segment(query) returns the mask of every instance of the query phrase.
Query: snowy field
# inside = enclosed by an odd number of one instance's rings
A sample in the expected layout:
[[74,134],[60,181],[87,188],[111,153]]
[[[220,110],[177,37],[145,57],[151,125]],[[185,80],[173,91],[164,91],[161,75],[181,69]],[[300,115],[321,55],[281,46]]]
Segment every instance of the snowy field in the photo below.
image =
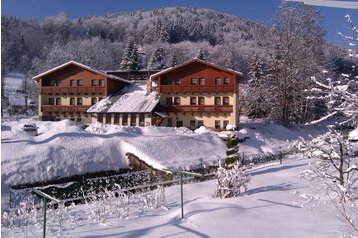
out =
[[[342,223],[328,212],[325,207],[301,207],[306,193],[311,191],[310,186],[303,180],[298,177],[298,172],[307,166],[307,160],[294,156],[281,165],[273,163],[250,170],[251,178],[246,196],[227,199],[214,198],[215,180],[200,183],[184,185],[184,210],[185,218],[181,221],[180,212],[180,186],[166,188],[166,196],[165,209],[151,210],[138,215],[126,217],[125,219],[109,218],[104,225],[89,219],[83,219],[83,215],[92,208],[83,204],[72,208],[72,214],[77,222],[73,228],[56,235],[48,231],[49,237],[81,237],[85,238],[96,237],[271,237],[333,237],[341,237],[346,228]],[[41,227],[35,227],[25,231],[2,228],[2,237],[41,237]]]
[[[156,168],[189,168],[200,163],[215,164],[220,159],[225,158],[226,145],[220,138],[232,133],[247,140],[240,144],[240,151],[248,155],[267,154],[286,149],[301,137],[316,136],[323,130],[312,127],[291,130],[276,124],[257,121],[243,120],[239,132],[222,132],[218,134],[204,128],[200,128],[194,132],[184,128],[140,127],[125,127],[94,124],[84,130],[67,120],[56,122],[39,122],[32,118],[15,120],[3,119],[1,127],[2,201],[2,212],[8,206],[9,194],[8,185],[42,181],[79,174],[128,167],[125,153],[131,152]],[[89,205],[81,205],[70,208],[72,219],[77,221],[75,225],[59,234],[49,231],[52,237],[223,237],[340,237],[346,229],[343,223],[329,213],[326,207],[305,207],[306,193],[311,193],[312,189],[306,181],[299,178],[299,171],[306,169],[308,161],[300,155],[293,155],[281,164],[272,163],[250,169],[251,178],[246,195],[241,197],[226,199],[214,198],[216,180],[193,184],[184,185],[185,219],[180,220],[180,186],[165,188],[166,199],[164,207],[131,214],[123,218],[118,218],[109,216],[104,224],[90,218],[87,212],[95,209]],[[41,233],[41,226],[29,230],[2,228],[2,237],[39,237]],[[21,129],[25,123],[37,123],[39,135],[34,137]]]

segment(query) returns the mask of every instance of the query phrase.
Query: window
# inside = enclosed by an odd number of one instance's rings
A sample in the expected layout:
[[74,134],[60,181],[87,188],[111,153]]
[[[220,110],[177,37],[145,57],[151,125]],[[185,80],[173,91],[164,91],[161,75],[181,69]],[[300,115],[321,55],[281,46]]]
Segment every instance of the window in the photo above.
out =
[[136,126],[136,114],[131,114],[131,126]]
[[196,120],[191,120],[190,123],[190,129],[195,129],[196,122],[194,121]]
[[167,125],[168,127],[172,127],[173,125],[173,119],[170,117],[168,117],[167,120]]
[[61,98],[56,98],[56,105],[61,105]]
[[179,79],[175,79],[175,83],[174,81],[175,85],[180,85],[181,84],[181,80]]
[[174,105],[180,105],[180,97],[175,97],[174,100]]
[[94,97],[92,98],[91,99],[91,105],[93,105],[97,103],[97,99],[98,98]]
[[199,97],[198,100],[198,105],[205,105],[205,98],[203,97]]
[[70,100],[70,105],[75,105],[75,98],[71,97]]
[[103,123],[103,114],[101,113],[99,113],[97,117],[97,121],[101,123]]
[[230,82],[229,78],[225,77],[223,83],[223,84],[227,84],[225,85],[229,84],[229,80]]
[[222,84],[222,78],[218,77],[216,78],[215,79],[215,84],[217,85]]
[[215,97],[215,105],[221,105],[221,97]]
[[107,113],[109,114],[106,114],[106,124],[111,124],[111,113]]
[[99,86],[104,86],[104,80],[100,79],[102,80],[99,80]]
[[223,97],[223,105],[229,105],[229,97]]
[[223,123],[223,129],[226,129],[228,124],[229,124],[229,121],[228,120],[224,120]]
[[176,126],[179,127],[183,127],[183,121],[177,121]]
[[196,105],[196,97],[190,97],[190,105]]
[[81,80],[77,80],[77,86],[82,86],[83,85],[83,81]]
[[205,85],[205,78],[199,78],[199,85]]
[[127,126],[128,124],[128,114],[123,114],[122,123],[123,126]]
[[120,114],[119,113],[115,113],[114,116],[114,124],[117,125],[119,124],[119,116]]
[[215,120],[215,129],[220,129],[220,120]]
[[78,99],[77,97],[77,105],[83,105],[83,99],[79,97]]
[[49,98],[49,105],[55,105],[55,103],[54,98]]
[[204,126],[203,120],[199,120],[198,123],[198,127]]
[[96,81],[95,79],[91,81],[91,85],[93,86],[97,86],[97,79]]
[[197,81],[196,78],[191,78],[191,82],[190,80],[191,84],[192,85],[196,85]]
[[74,80],[70,80],[70,86],[76,86],[76,81]]
[[146,115],[142,113],[140,114],[139,115],[139,126],[144,126],[145,116]]
[[59,86],[59,81],[57,80],[51,80],[50,83],[51,86]]
[[173,104],[172,97],[166,97],[166,105],[172,105]]

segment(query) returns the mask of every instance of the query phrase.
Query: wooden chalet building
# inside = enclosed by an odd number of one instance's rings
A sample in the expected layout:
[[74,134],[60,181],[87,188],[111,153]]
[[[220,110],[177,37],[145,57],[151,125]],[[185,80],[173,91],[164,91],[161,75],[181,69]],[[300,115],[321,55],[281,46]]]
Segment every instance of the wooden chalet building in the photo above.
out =
[[238,126],[239,120],[239,84],[242,79],[242,73],[218,66],[199,59],[193,59],[183,64],[160,71],[146,71],[134,72],[110,71],[102,72],[76,62],[71,61],[34,77],[39,85],[39,120],[52,120],[71,119],[85,124],[89,124],[97,121],[102,123],[132,126],[147,126],[152,125],[174,127],[186,127],[193,129],[203,126],[217,130],[223,130],[228,125]]
[[183,64],[162,71],[151,75],[147,85],[149,91],[156,91],[159,95],[160,99],[159,112],[167,115],[160,126],[174,126],[179,127],[183,126],[192,129],[203,126],[217,130],[225,129],[228,124],[237,126],[239,122],[239,113],[238,108],[239,102],[239,83],[242,78],[242,73],[215,65],[199,59],[194,59]]
[[38,83],[39,89],[39,106],[38,110],[39,120],[55,120],[68,119],[87,124],[92,122],[91,115],[87,111],[90,107],[109,95],[114,91],[115,91],[120,89],[131,83],[128,80],[93,69],[87,66],[74,61],[71,61],[66,63],[33,77]]

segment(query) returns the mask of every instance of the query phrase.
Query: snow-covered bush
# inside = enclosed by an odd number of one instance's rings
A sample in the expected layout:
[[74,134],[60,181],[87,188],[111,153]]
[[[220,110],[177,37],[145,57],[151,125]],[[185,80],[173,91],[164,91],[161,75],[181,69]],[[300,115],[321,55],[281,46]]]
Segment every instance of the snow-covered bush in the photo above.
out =
[[358,231],[358,146],[351,143],[347,137],[338,132],[334,131],[318,137],[308,142],[304,141],[302,146],[299,149],[313,159],[308,168],[300,173],[301,177],[313,182],[315,194],[310,198],[315,198],[313,202],[326,201],[330,201],[336,209],[332,212],[339,218],[345,221],[356,231]]
[[228,167],[232,167],[235,163],[239,162],[240,157],[239,156],[238,152],[239,148],[238,144],[239,142],[238,138],[235,136],[231,136],[227,138],[227,149],[226,154],[227,156],[225,160],[225,166]]
[[217,186],[216,191],[215,193],[216,197],[223,198],[228,198],[238,196],[242,194],[247,191],[247,184],[250,180],[250,176],[246,174],[244,168],[240,166],[241,165],[237,162],[232,168],[228,169],[225,168],[220,166],[217,171],[216,175],[217,179]]

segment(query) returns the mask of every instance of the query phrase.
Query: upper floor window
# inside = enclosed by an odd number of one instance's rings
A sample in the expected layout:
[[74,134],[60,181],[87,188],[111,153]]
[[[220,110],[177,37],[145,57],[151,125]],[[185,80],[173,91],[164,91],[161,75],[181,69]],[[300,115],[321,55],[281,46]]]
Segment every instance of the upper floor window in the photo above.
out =
[[70,80],[70,86],[76,86],[76,81],[74,80]]
[[221,97],[215,97],[215,105],[221,105]]
[[223,84],[227,84],[225,85],[229,84],[230,80],[228,77],[225,77],[223,83]]
[[174,105],[180,105],[180,97],[174,97]]
[[229,105],[229,97],[223,97],[223,105]]
[[199,85],[205,85],[205,78],[199,78]]
[[190,97],[190,105],[196,105],[196,97]]
[[92,98],[91,99],[91,105],[93,105],[97,103],[97,99],[98,98],[94,97]]
[[104,86],[104,80],[102,79],[100,80],[99,81],[99,86]]
[[175,85],[180,85],[181,84],[181,80],[179,79],[175,79],[175,83],[174,81]]
[[190,82],[192,86],[193,85],[196,85],[197,83],[197,79],[195,78],[191,78]]
[[77,105],[83,105],[83,100],[80,96],[78,99],[77,97]]
[[215,79],[215,84],[217,85],[222,84],[222,78],[218,77],[216,78]]
[[77,80],[77,86],[82,86],[83,85],[83,81],[81,80]]
[[59,86],[59,80],[51,80],[50,83],[51,86]]
[[199,97],[198,100],[198,105],[205,105],[205,98],[203,97]]
[[97,80],[93,79],[91,82],[92,87],[93,86],[97,86]]
[[70,105],[75,105],[75,98],[71,97],[70,100]]
[[56,105],[61,105],[61,98],[56,98]]
[[166,97],[166,105],[172,105],[173,104],[172,97]]
[[55,101],[54,98],[49,98],[49,105],[55,105]]

